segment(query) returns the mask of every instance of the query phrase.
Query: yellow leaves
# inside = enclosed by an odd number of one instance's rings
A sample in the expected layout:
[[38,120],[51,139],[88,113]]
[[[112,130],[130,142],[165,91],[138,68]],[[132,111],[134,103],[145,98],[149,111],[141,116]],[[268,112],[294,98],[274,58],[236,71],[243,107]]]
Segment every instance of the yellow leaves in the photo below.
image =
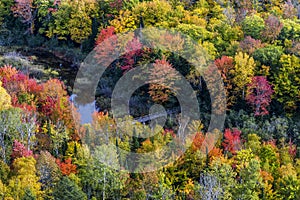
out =
[[217,50],[214,45],[213,43],[206,41],[205,40],[202,44],[202,47],[208,52],[211,57],[211,59],[215,59],[215,58],[218,54]]
[[248,134],[247,143],[246,141],[245,146],[247,149],[251,149],[253,152],[254,153],[257,155],[259,153],[261,146],[261,141],[260,143],[261,138],[258,135],[254,134]]
[[270,75],[270,66],[268,66],[262,65],[259,71],[259,74],[263,75],[261,76],[266,76],[266,77]]
[[132,11],[127,10],[123,11],[124,10],[121,10],[118,17],[111,21],[110,20],[110,25],[114,27],[116,33],[123,33],[128,31],[133,30],[137,28],[138,17],[131,12]]
[[276,95],[278,101],[284,103],[285,110],[289,112],[295,109],[296,107],[297,102],[299,102],[300,92],[299,93],[300,83],[299,75],[300,73],[300,60],[297,56],[293,55],[282,55],[279,62],[280,62],[281,66],[278,71],[275,75],[274,86],[275,95]]
[[0,82],[0,111],[6,109],[10,108],[11,106],[11,98],[9,94],[7,92],[2,86],[1,80]]
[[143,142],[142,143],[142,148],[138,149],[137,151],[138,153],[153,152],[151,151],[155,150],[155,148],[149,138],[148,138]]
[[209,8],[205,8],[203,7],[201,8],[195,8],[197,9],[193,10],[193,13],[199,16],[203,17],[207,16],[209,12]]
[[92,31],[92,18],[96,16],[98,12],[97,4],[96,0],[83,0],[85,1],[79,0],[75,1],[71,0],[62,0],[59,6],[57,11],[53,13],[53,21],[49,23],[46,32],[47,37],[58,36],[58,39],[62,39],[66,40],[69,35],[72,40],[78,43],[82,43],[86,39],[89,37]]
[[183,23],[190,24],[194,24],[198,26],[205,27],[206,27],[207,23],[205,19],[198,17],[200,16],[194,15],[193,15],[189,12],[185,12],[184,14],[184,18],[182,20]]
[[278,199],[278,195],[277,195],[276,191],[273,191],[273,185],[268,183],[264,183],[264,195],[265,199],[272,200],[276,200]]
[[300,178],[300,159],[298,158],[296,158],[296,163],[295,161],[296,165],[295,163],[295,169],[299,178]]
[[213,158],[209,164],[211,167],[216,166],[220,167],[221,166],[225,165],[232,166],[234,164],[234,160],[232,159],[228,159],[228,158],[224,156],[221,156]]
[[108,116],[108,113],[100,112],[99,113],[95,112],[93,115],[93,120],[92,125],[93,129],[102,132],[109,132],[113,131],[115,127],[115,123],[113,119]]
[[238,172],[242,169],[248,167],[251,160],[255,159],[255,155],[253,153],[251,149],[244,149],[246,150],[242,150],[238,151],[238,152],[235,158],[237,163],[236,165],[237,171]]
[[137,14],[135,15],[140,15],[143,17],[144,21],[145,24],[150,25],[155,25],[158,21],[166,21],[170,18],[174,11],[172,8],[172,7],[167,1],[161,0],[153,0],[155,1],[147,2],[143,2],[139,4],[133,9],[133,13]]
[[297,177],[297,174],[295,169],[292,164],[293,163],[288,163],[287,165],[283,165],[279,168],[279,172],[281,176],[281,177],[285,178],[290,176],[291,177]]
[[36,162],[34,158],[32,157],[21,157],[23,158],[18,158],[14,161],[13,165],[15,173],[15,175],[10,179],[8,187],[10,195],[16,199],[22,199],[22,198],[25,194],[26,189],[29,189],[39,200],[42,194],[41,189],[41,183],[38,183],[39,179],[36,175],[36,170],[35,166]]
[[230,73],[234,75],[233,80],[233,82],[235,85],[236,86],[235,91],[236,94],[241,94],[241,92],[245,90],[246,85],[250,83],[251,82],[251,78],[254,76],[255,62],[253,58],[251,57],[246,53],[239,52],[234,56],[235,64],[234,68]]
[[189,133],[193,133],[192,134],[196,133],[201,132],[204,127],[204,126],[200,120],[193,120],[188,126]]
[[4,197],[7,192],[7,190],[6,186],[2,183],[1,178],[0,180],[0,197]]
[[75,3],[69,4],[73,5],[69,23],[68,24],[69,29],[71,38],[74,42],[80,43],[84,40],[89,37],[92,31],[92,15],[95,13],[96,9],[96,4],[95,0],[83,0],[85,1],[80,0]]
[[74,141],[70,141],[72,142],[68,142],[68,146],[67,150],[65,154],[66,154],[66,158],[70,158],[70,157],[74,159],[76,158],[76,155],[81,148],[81,146],[78,142]]
[[184,187],[184,190],[183,190],[185,194],[189,194],[194,191],[194,182],[190,179],[188,179],[188,180]]

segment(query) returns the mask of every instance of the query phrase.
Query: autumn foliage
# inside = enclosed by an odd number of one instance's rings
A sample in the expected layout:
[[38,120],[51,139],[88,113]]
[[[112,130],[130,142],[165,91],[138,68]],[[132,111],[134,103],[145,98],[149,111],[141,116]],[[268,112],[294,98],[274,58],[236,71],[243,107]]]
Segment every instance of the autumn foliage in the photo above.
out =
[[269,113],[266,107],[270,104],[271,100],[271,96],[273,93],[272,87],[268,82],[266,78],[267,77],[259,76],[255,76],[257,77],[253,77],[251,82],[248,86],[246,99],[248,103],[252,105],[254,109],[254,114],[257,116],[261,115],[265,115]]
[[56,162],[60,169],[62,173],[62,174],[67,176],[71,174],[71,173],[75,174],[77,173],[76,166],[77,165],[72,164],[72,160],[73,159],[70,158],[66,159],[63,163],[61,160],[57,159]]
[[33,0],[16,0],[15,3],[15,5],[11,8],[14,14],[17,16],[21,17],[24,22],[25,23],[29,25],[29,30],[32,35],[34,30],[34,25],[33,23],[34,19],[34,15],[32,11],[33,9]]
[[99,34],[96,40],[95,44],[97,45],[101,44],[101,43],[115,34],[115,28],[113,27],[107,27],[106,29],[102,29]]
[[143,51],[142,47],[144,46],[140,43],[139,39],[134,37],[132,40],[128,41],[127,45],[126,43],[125,52],[126,52],[124,56],[123,55],[124,61],[122,62],[124,62],[121,68],[124,72],[128,71],[133,68],[135,63],[137,62],[137,58],[142,55]]
[[24,145],[16,140],[15,140],[13,144],[13,151],[11,156],[13,160],[14,159],[24,157],[28,157],[33,156],[33,152],[32,151],[27,149]]
[[151,83],[150,82],[149,93],[155,103],[156,102],[164,102],[168,100],[170,96],[170,95],[175,94],[178,90],[179,88],[174,87],[175,81],[176,80],[178,80],[178,76],[176,72],[170,63],[164,58],[164,59],[160,60],[156,60],[150,72],[150,76],[149,76]]
[[201,148],[202,145],[205,138],[206,137],[202,134],[204,133],[198,132],[195,134],[195,136],[192,143],[192,147],[193,151],[195,151]]
[[241,131],[237,129],[229,130],[231,129],[225,129],[224,136],[224,140],[222,144],[222,147],[223,145],[225,151],[229,151],[230,153],[234,154],[239,150],[241,149],[242,145],[241,135]]
[[[59,200],[132,199],[163,199],[186,200],[198,199],[281,200],[300,200],[300,160],[299,156],[300,122],[299,116],[300,110],[300,11],[299,2],[295,0],[263,0],[259,1],[247,0],[217,1],[129,0],[0,0],[0,177],[0,199],[10,200],[43,199]],[[122,101],[123,93],[114,94],[117,85],[138,68],[142,75],[136,74],[130,81],[148,80],[129,97],[126,116],[116,119],[120,104],[112,111],[112,98],[118,96]],[[89,110],[91,122],[82,125],[76,106],[81,110],[90,99],[95,103],[95,110]],[[196,106],[200,111],[199,116],[191,109],[188,114],[195,114],[189,118],[181,103],[189,101],[191,97],[197,100]],[[165,108],[167,116],[163,116],[156,109],[152,104],[159,104]],[[82,85],[78,91],[73,86],[75,77]],[[75,98],[69,99],[69,94],[75,94],[82,99],[77,102]],[[183,81],[187,81],[189,87],[181,88]],[[88,86],[96,81],[96,89]],[[130,86],[123,84],[126,93]],[[96,75],[103,71],[101,78]]]

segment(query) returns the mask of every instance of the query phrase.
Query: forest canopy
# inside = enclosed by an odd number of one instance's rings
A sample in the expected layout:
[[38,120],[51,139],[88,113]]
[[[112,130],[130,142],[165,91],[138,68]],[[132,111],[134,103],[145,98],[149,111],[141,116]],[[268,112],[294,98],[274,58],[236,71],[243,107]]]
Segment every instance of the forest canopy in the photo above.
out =
[[[300,2],[296,0],[240,1],[234,0],[89,0],[0,0],[0,199],[10,200],[41,199],[88,199],[179,199],[274,200],[295,200],[300,199],[300,98]],[[72,99],[73,89],[77,72],[84,60],[92,52],[96,53],[95,60],[99,59],[106,68],[97,84],[95,94],[84,98],[95,100],[95,110],[89,123],[82,123],[78,106]],[[129,115],[119,120],[113,117],[111,100],[117,83],[136,69],[140,69],[143,73],[132,78],[138,79],[149,78],[150,82],[136,89],[129,99]],[[181,75],[189,83],[198,102],[196,106],[200,111],[199,119],[190,121],[182,116],[178,93],[186,94],[187,103],[191,94],[177,87],[176,83]],[[190,49],[192,43],[205,52],[216,72],[207,67],[207,76],[198,72],[195,65],[178,53],[183,49]],[[216,95],[214,103],[211,98],[220,85],[212,85],[215,73],[220,75],[226,98],[225,108],[221,107],[223,99]],[[166,111],[165,125],[159,126],[146,119],[149,113],[161,111],[162,106]],[[223,128],[209,132],[211,117],[225,112]],[[160,41],[161,45],[172,47],[172,52],[162,48],[149,48],[142,42],[148,37]],[[194,136],[184,138],[189,144],[182,153],[174,147],[181,142],[183,129],[189,130]],[[147,35],[141,31],[152,27],[167,30],[165,36],[152,32]],[[212,141],[210,135],[219,136],[210,150],[204,148]],[[113,62],[107,63],[115,51],[124,49]],[[90,76],[82,82],[94,79],[93,69],[88,69]],[[175,148],[174,153],[166,154],[164,147]],[[151,155],[146,159],[142,156],[136,159],[132,154]],[[179,152],[179,156],[171,162],[166,161]],[[183,40],[179,34],[186,35],[189,40]],[[128,33],[130,38],[121,38]],[[151,70],[146,66],[151,63]],[[212,110],[220,111],[212,114]]]

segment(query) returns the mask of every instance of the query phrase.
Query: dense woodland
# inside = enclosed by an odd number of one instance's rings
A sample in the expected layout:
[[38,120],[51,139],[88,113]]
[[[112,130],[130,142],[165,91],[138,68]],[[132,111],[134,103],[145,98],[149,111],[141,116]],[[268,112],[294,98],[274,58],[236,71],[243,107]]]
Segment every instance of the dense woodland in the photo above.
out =
[[[300,94],[300,2],[296,0],[152,0],[0,0],[0,194],[0,198],[5,200],[62,199],[148,199],[259,200],[300,200],[300,194]],[[84,58],[96,45],[113,36],[140,28],[159,27],[188,35],[201,47],[207,51],[222,76],[227,98],[226,118],[223,130],[218,130],[222,136],[210,152],[200,151],[210,120],[211,103],[206,83],[186,60],[172,52],[167,52],[160,49],[143,49],[125,54],[109,65],[99,83],[95,96],[98,112],[94,112],[92,123],[82,124],[75,105],[70,101],[75,74]],[[138,123],[132,127],[132,118],[147,115],[152,104],[160,104],[169,109],[179,107],[174,94],[168,88],[158,84],[150,84],[138,89],[132,96],[130,114],[122,128],[116,128],[116,121],[110,113],[110,98],[116,82],[132,68],[151,62],[159,73],[146,72],[154,79],[163,80],[167,72],[176,69],[188,80],[197,94],[201,116],[188,127],[195,135],[189,147],[176,161],[156,170],[143,173],[134,173],[135,169],[116,171],[102,162],[104,156],[116,162],[132,162],[129,158],[109,146],[110,142],[129,152],[141,153],[157,151],[154,156],[163,159],[158,150],[176,140],[179,128],[178,113],[172,114],[160,132],[146,139],[138,136],[150,131],[149,124]],[[39,62],[39,57],[31,52],[44,52],[66,62],[69,66],[58,66]],[[128,49],[141,46],[139,38],[135,36],[124,45]],[[151,160],[134,161],[154,168],[159,165]],[[109,56],[102,52],[101,56]],[[136,171],[140,170],[137,163]]]

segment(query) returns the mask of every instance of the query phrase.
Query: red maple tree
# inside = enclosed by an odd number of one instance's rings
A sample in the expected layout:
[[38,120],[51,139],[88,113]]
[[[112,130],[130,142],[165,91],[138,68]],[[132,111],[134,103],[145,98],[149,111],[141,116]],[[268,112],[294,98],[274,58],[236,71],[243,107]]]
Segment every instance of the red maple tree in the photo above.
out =
[[113,27],[108,27],[106,28],[101,30],[96,40],[95,45],[96,45],[95,49],[95,53],[94,57],[98,62],[99,65],[105,67],[107,67],[114,61],[110,59],[118,56],[118,50],[117,46],[118,42],[118,38],[116,34],[115,36],[115,28]]
[[248,103],[252,105],[254,107],[255,115],[255,116],[266,115],[269,113],[267,109],[267,107],[270,103],[271,101],[271,97],[274,92],[272,88],[272,87],[264,76],[256,76],[254,77],[253,77],[251,82],[252,83],[248,84],[247,91],[246,99]]
[[133,38],[133,39],[129,41],[126,45],[125,50],[126,53],[123,57],[124,61],[124,63],[121,67],[121,68],[125,74],[126,71],[128,71],[133,68],[135,63],[137,62],[137,58],[142,55],[143,52],[142,47],[143,46],[141,42],[140,42],[138,38]]
[[233,130],[227,129],[225,129],[224,137],[224,141],[223,141],[222,145],[225,151],[228,151],[234,154],[240,149],[242,145],[241,136],[241,131],[235,128]]
[[11,155],[12,159],[14,159],[24,157],[29,157],[33,155],[33,152],[31,150],[27,150],[25,146],[23,144],[16,140],[14,140],[13,146],[13,150]]

